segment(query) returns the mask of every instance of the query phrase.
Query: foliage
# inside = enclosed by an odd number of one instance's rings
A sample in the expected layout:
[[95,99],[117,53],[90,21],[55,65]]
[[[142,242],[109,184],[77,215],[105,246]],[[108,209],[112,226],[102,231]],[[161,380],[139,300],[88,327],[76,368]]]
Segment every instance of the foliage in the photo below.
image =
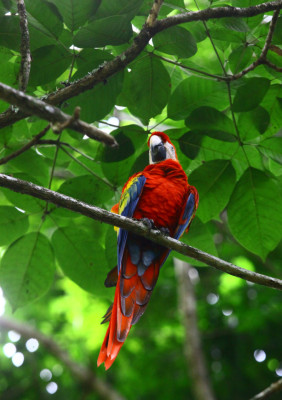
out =
[[[229,74],[239,73],[260,55],[268,32],[270,19],[261,14],[251,18],[224,18],[205,22],[196,21],[169,28],[157,34],[145,49],[129,66],[93,88],[61,104],[62,111],[71,114],[76,106],[81,106],[81,119],[110,132],[120,145],[117,151],[67,129],[57,136],[50,130],[36,146],[1,166],[1,172],[33,182],[108,210],[119,200],[122,186],[130,175],[143,169],[147,163],[147,133],[156,130],[165,130],[176,145],[179,160],[189,177],[189,182],[198,188],[200,199],[198,213],[185,242],[224,259],[258,272],[279,276],[282,254],[282,139],[281,135],[282,111],[281,74],[267,65],[260,65],[240,78],[230,82],[223,79]],[[113,228],[27,196],[4,189],[0,193],[0,239],[1,251],[0,284],[7,300],[6,313],[16,309],[15,318],[28,321],[66,346],[72,357],[94,369],[105,329],[98,324],[114,294],[102,286],[106,275],[116,262],[116,240]],[[270,289],[249,285],[228,275],[198,268],[199,282],[196,286],[199,324],[212,382],[218,399],[242,399],[255,394],[275,380],[282,362],[281,345],[280,294]],[[124,51],[134,40],[145,21],[153,2],[146,0],[25,0],[29,25],[32,62],[27,93],[36,97],[43,96],[86,75]],[[102,370],[96,372],[127,398],[188,398],[193,384],[187,375],[183,351],[184,329],[177,308],[177,290],[171,256],[164,268],[147,312],[132,333],[107,377]],[[89,400],[97,397],[74,382],[68,372],[42,347],[34,354],[27,352],[22,339],[15,345],[26,357],[22,368],[11,368],[11,362],[1,354],[0,391],[13,398],[29,399],[45,397],[45,382],[39,378],[39,371],[47,367],[60,387],[53,398],[81,399],[81,390]],[[15,1],[1,0],[0,5],[0,81],[16,88],[21,58],[20,49],[21,35]],[[7,156],[24,145],[47,125],[44,121],[31,117],[0,130],[1,157]],[[172,0],[162,6],[160,18],[196,9],[194,1]],[[273,47],[268,53],[269,60],[275,64],[279,62],[278,50],[281,43],[281,16],[272,39]],[[224,4],[242,7],[259,4],[260,0],[224,1]],[[258,365],[253,356],[255,349],[263,349],[267,356],[266,361]],[[199,4],[202,8],[221,6],[223,2],[202,0]],[[218,295],[215,304],[206,300],[211,293]],[[10,385],[17,385],[19,394],[11,394]],[[0,100],[0,112],[6,111],[7,103]],[[0,339],[3,344],[10,340],[2,332]],[[198,261],[190,260],[192,265],[203,266]]]

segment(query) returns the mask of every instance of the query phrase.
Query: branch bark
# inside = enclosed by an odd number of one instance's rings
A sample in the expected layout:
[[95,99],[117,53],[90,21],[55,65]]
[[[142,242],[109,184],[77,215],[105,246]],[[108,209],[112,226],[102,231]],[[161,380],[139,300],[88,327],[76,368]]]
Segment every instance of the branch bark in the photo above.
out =
[[62,112],[59,108],[50,105],[41,100],[35,98],[2,83],[0,83],[0,98],[3,100],[15,105],[28,115],[35,115],[56,125],[56,129],[61,127],[55,124],[59,123],[62,128],[66,127],[89,137],[95,140],[105,143],[105,144],[113,147],[118,145],[114,137],[87,123]]
[[250,399],[251,400],[261,400],[266,398],[275,393],[282,391],[282,378],[277,381],[278,382],[273,383],[268,387],[264,390]]
[[115,226],[122,228],[139,235],[147,238],[163,246],[174,250],[179,253],[198,260],[212,267],[248,281],[280,290],[282,290],[282,280],[271,277],[241,268],[200,250],[187,245],[173,238],[163,236],[160,231],[151,230],[141,221],[135,220],[118,215],[75,199],[23,180],[18,179],[4,174],[0,174],[0,186],[4,187],[17,192],[38,198],[81,214],[90,218]]
[[20,48],[21,56],[21,63],[19,75],[19,90],[25,91],[28,84],[30,72],[31,64],[30,42],[27,17],[25,5],[24,0],[17,0],[17,6],[20,20],[21,38],[21,44]]
[[[150,39],[159,32],[173,26],[184,23],[201,20],[206,21],[210,19],[215,19],[229,17],[250,17],[270,11],[276,10],[282,8],[282,0],[268,2],[246,8],[225,7],[211,8],[194,12],[190,12],[181,14],[155,21],[152,27],[144,26],[134,40],[127,50],[117,57],[94,70],[81,79],[44,97],[46,103],[55,105],[60,104],[68,99],[78,95],[85,91],[92,89],[95,85],[108,79],[117,72],[123,69],[139,55],[149,42]],[[10,125],[28,116],[24,111],[15,111],[10,109],[0,115],[0,128]]]
[[146,23],[148,27],[152,27],[157,19],[160,9],[163,3],[163,0],[154,0],[154,3],[151,9],[148,17],[146,21]]
[[36,338],[45,348],[65,365],[76,379],[88,387],[102,398],[106,400],[124,400],[124,398],[115,390],[106,383],[100,379],[89,369],[71,359],[68,353],[62,348],[51,338],[34,329],[27,325],[4,317],[0,317],[0,327],[7,331],[12,330],[17,332],[26,338]]
[[205,360],[202,348],[200,333],[198,329],[197,318],[197,308],[195,295],[193,286],[189,274],[190,265],[180,260],[175,260],[174,262],[178,283],[179,303],[182,313],[183,323],[185,330],[185,354],[189,370],[192,380],[192,387],[194,394],[196,400],[215,400],[215,398],[211,385],[208,372],[206,367]]

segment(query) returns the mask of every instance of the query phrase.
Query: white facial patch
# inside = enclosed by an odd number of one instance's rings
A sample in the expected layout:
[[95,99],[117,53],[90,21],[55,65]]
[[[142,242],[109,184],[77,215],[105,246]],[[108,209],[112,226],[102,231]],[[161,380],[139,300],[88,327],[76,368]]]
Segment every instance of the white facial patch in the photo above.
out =
[[168,159],[177,160],[174,147],[168,142],[167,141],[164,145],[166,149],[167,153],[167,157],[166,158]]
[[153,147],[160,144],[161,142],[162,144],[162,139],[158,136],[157,135],[153,135],[150,139],[150,147]]

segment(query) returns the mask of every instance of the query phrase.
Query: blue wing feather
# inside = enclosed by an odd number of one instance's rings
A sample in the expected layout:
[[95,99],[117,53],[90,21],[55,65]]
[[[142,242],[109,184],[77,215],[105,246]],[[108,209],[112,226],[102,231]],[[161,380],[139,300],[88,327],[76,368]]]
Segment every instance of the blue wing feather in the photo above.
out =
[[[123,216],[131,218],[133,215],[141,195],[146,179],[143,175],[139,175],[130,180],[129,181],[124,191],[120,201],[119,208],[119,214]],[[124,251],[127,240],[128,235],[128,231],[123,229],[119,229],[118,238],[117,254],[118,262],[118,272],[120,269]]]
[[184,212],[179,222],[179,225],[174,236],[175,239],[179,239],[182,235],[188,226],[190,222],[195,209],[195,198],[194,194],[191,193],[188,197]]

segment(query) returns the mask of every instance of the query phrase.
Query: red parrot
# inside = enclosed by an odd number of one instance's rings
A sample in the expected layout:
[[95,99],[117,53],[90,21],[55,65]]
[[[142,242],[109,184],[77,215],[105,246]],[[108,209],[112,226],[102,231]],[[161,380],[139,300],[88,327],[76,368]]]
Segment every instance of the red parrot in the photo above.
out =
[[[124,185],[119,203],[113,207],[112,211],[124,216],[142,220],[148,223],[153,227],[177,239],[181,237],[185,230],[187,231],[195,214],[198,204],[198,193],[195,187],[189,185],[187,177],[178,160],[174,146],[167,135],[161,132],[154,132],[148,140],[150,164],[142,172],[134,174]],[[118,354],[132,326],[137,323],[145,311],[153,289],[158,279],[159,271],[169,254],[170,250],[147,239],[122,229],[118,229],[117,252],[118,262],[116,267],[110,271],[105,282],[106,287],[116,286],[114,301],[105,315],[102,323],[110,321],[100,352],[97,363],[98,367],[104,361],[106,370],[111,366]]]

